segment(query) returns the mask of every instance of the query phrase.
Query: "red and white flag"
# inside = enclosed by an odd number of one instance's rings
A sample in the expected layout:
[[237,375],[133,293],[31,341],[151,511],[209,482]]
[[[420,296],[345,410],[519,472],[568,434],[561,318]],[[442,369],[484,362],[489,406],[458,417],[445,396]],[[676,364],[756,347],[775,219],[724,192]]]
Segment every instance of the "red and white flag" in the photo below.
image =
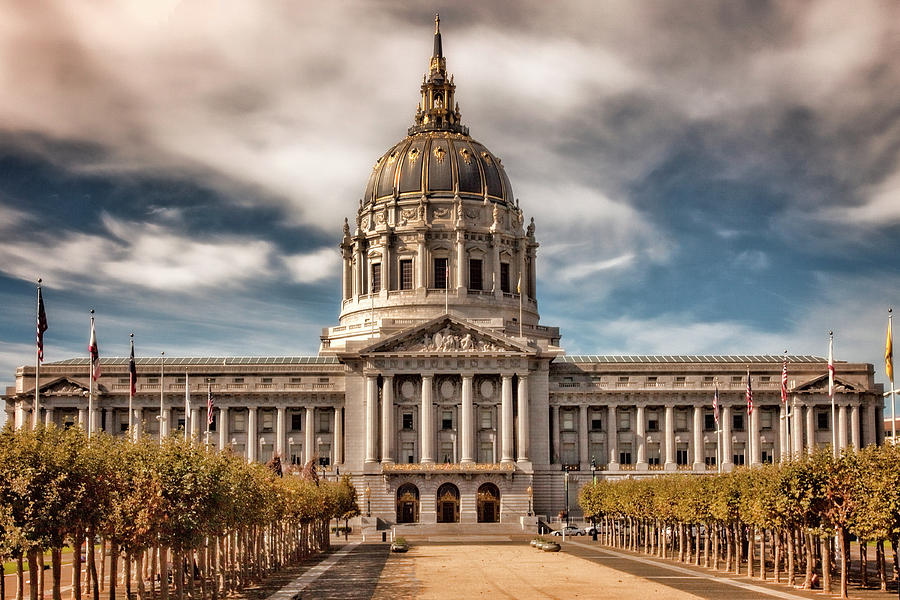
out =
[[746,394],[747,406],[748,414],[752,413],[753,409],[753,400],[751,382],[751,378],[749,368],[747,371],[747,379]]
[[718,425],[719,421],[719,393],[717,384],[716,382],[714,396],[712,405],[713,407],[715,423]]
[[783,363],[782,375],[781,380],[781,400],[783,404],[787,404],[787,359],[785,356]]
[[213,422],[213,399],[211,393],[211,385],[212,384],[208,383],[208,388],[207,411],[207,426],[211,425]]
[[833,348],[833,335],[831,335],[829,343],[828,370],[828,393],[829,397],[833,399],[835,387],[834,382],[834,377]]
[[89,348],[90,358],[90,364],[91,376],[94,381],[98,380],[100,376],[100,363],[98,343],[97,343],[94,324],[94,319],[92,315],[91,320],[91,332]]

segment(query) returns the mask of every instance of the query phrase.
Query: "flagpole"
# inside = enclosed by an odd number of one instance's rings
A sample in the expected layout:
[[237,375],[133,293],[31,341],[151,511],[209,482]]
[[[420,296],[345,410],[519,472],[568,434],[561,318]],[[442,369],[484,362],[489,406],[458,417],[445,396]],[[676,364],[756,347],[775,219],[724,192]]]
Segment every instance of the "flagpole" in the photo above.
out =
[[788,402],[786,390],[786,375],[787,349],[784,349],[784,357],[782,377],[782,386],[783,396],[782,400],[785,410],[785,418],[784,425],[786,430],[785,433],[785,439],[787,446],[787,452],[782,452],[782,457],[786,454],[790,457],[792,456],[791,435],[790,418],[791,420],[791,407],[789,402]]
[[833,454],[836,459],[838,457],[837,434],[836,409],[834,399],[834,376],[833,353],[833,331],[830,330],[828,368],[828,376],[829,378],[828,391],[831,403],[831,421]]
[[749,457],[749,463],[748,468],[752,469],[755,457],[753,447],[752,404],[752,391],[750,369],[748,364],[747,373],[747,391],[746,398],[748,422],[747,425],[747,434]]
[[[521,271],[520,271],[517,284],[517,290],[519,297],[519,337],[522,338],[523,336],[523,325],[522,321],[523,309],[523,302],[521,288]],[[521,264],[520,267],[521,270]]]
[[722,470],[721,443],[720,445],[721,429],[719,421],[719,406],[718,395],[717,378],[714,378],[715,391],[714,396],[714,414],[716,425],[716,458],[717,472],[721,474]]
[[211,383],[207,377],[208,390],[207,407],[207,422],[205,435],[206,441],[206,446],[208,451],[209,444],[210,428],[212,420],[211,390]]
[[896,426],[895,403],[895,396],[896,392],[894,384],[892,352],[892,308],[889,308],[889,318],[888,337],[889,343],[885,345],[890,347],[890,355],[886,351],[886,368],[888,363],[888,356],[890,356],[890,371],[888,374],[891,386],[891,406],[892,428],[892,444],[896,444]]
[[159,440],[161,444],[164,436],[163,429],[165,420],[164,411],[164,362],[165,352],[161,351],[160,376],[160,413],[158,417],[159,421]]
[[37,301],[37,332],[40,343],[36,348],[35,390],[34,399],[33,416],[32,429],[37,430],[40,413],[40,370],[42,347],[41,316],[41,287],[42,279],[38,278]]
[[[94,376],[94,366],[93,353],[90,358],[89,369],[89,401],[87,419],[87,435],[89,440],[91,438],[93,426],[92,418],[93,414]],[[94,338],[94,309],[90,308],[90,314],[92,338]]]
[[131,353],[129,367],[129,390],[128,413],[128,434],[132,442],[134,441],[133,420],[134,379],[131,373],[131,363],[134,359],[134,335],[132,331],[130,335]]
[[190,399],[189,375],[186,371],[185,378],[185,427],[184,436],[186,443],[189,439],[190,419],[190,412],[191,408]]

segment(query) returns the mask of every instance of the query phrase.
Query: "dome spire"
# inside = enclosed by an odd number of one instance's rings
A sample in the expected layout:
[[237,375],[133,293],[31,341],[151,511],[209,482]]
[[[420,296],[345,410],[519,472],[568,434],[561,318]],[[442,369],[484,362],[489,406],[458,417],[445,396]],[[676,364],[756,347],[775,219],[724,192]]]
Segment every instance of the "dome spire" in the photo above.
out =
[[468,129],[460,124],[460,115],[457,104],[454,99],[455,87],[452,76],[448,78],[445,56],[443,56],[439,14],[435,14],[435,25],[433,53],[429,63],[429,70],[421,86],[421,101],[417,108],[415,116],[415,123],[409,130],[410,134],[426,131],[448,131],[468,135]]

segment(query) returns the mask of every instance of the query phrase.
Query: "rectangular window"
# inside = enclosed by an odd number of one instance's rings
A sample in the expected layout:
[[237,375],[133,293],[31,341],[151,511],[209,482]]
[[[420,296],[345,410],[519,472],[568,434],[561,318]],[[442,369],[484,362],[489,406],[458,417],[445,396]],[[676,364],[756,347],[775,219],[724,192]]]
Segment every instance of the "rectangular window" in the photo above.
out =
[[679,409],[675,409],[675,431],[686,431],[688,427],[688,415],[687,411]]
[[760,409],[760,428],[763,430],[773,430],[773,412],[770,410],[766,410]]
[[412,260],[408,259],[399,260],[399,282],[401,290],[411,290],[413,287],[413,277]]
[[329,378],[327,377],[319,377],[318,379],[318,383],[327,383],[329,382]]
[[704,411],[704,431],[716,431],[715,415],[712,411]]
[[631,431],[631,412],[626,410],[618,410],[618,431]]
[[687,443],[680,443],[676,445],[676,464],[681,465],[688,465],[688,447]]
[[817,410],[816,413],[817,430],[830,430],[829,424],[830,420],[828,410]]
[[118,378],[118,384],[129,384],[130,382],[130,378],[126,377],[127,378]]
[[331,432],[331,413],[325,410],[320,410],[318,413],[318,432],[327,433]]
[[744,431],[744,415],[741,413],[732,414],[732,429],[735,431]]
[[649,465],[660,465],[661,452],[660,443],[648,443],[647,448],[647,461]]
[[494,462],[493,453],[493,446],[492,442],[488,441],[482,441],[479,446],[478,463],[488,464]]
[[566,442],[562,444],[561,451],[561,462],[564,464],[577,464],[578,460],[577,457],[576,444],[573,442]]
[[482,409],[480,412],[480,429],[492,429],[492,413],[490,409]]
[[296,384],[302,383],[302,378],[300,377],[291,377],[290,382]]
[[650,432],[655,432],[659,431],[659,421],[658,412],[654,411],[647,411],[647,430]]
[[272,383],[273,379],[270,377],[262,377],[261,379],[261,383],[265,384],[269,384]]
[[708,443],[704,445],[704,454],[705,462],[706,466],[711,467],[715,467],[717,463],[716,460],[717,448],[716,444]]
[[621,444],[619,454],[619,463],[623,465],[628,465],[632,464],[632,445],[629,441]]
[[481,259],[469,259],[469,289],[478,290],[483,290],[483,268],[482,270],[483,263]]
[[441,428],[444,430],[449,430],[453,428],[453,424],[452,411],[448,410],[442,410],[441,417]]
[[269,432],[273,431],[274,425],[274,413],[270,411],[266,411],[262,412],[261,419],[261,431],[265,432]]
[[681,383],[681,384],[685,383],[686,379],[686,377],[682,376],[676,376],[675,379],[675,383]]
[[150,384],[158,384],[159,382],[159,378],[157,377],[148,377],[147,379],[147,383]]
[[741,383],[743,380],[743,376],[737,375],[739,376],[732,376],[731,379],[732,383]]
[[233,383],[238,384],[243,384],[244,382],[244,378],[242,377],[237,377],[233,378]]
[[761,447],[761,461],[764,463],[774,463],[774,446],[771,444],[763,444]]
[[296,412],[292,412],[291,417],[291,431],[302,431],[302,413],[298,411]]
[[372,293],[377,293],[381,291],[381,263],[376,263],[372,265],[372,276],[371,287]]
[[621,383],[626,383],[630,381],[630,378],[627,376],[619,376],[618,378],[618,382]]
[[575,416],[574,411],[566,410],[561,412],[561,418],[562,430],[571,431],[575,429]]
[[440,447],[440,461],[443,463],[453,463],[454,461],[453,445],[452,442],[441,442]]
[[[175,382],[177,384],[183,384],[186,382],[186,378],[184,377],[176,377]],[[128,380],[125,381],[128,382]]]
[[402,415],[402,428],[405,430],[413,430],[413,413],[409,412],[404,412]]
[[246,432],[246,427],[247,413],[243,411],[235,411],[232,426],[232,432]]
[[735,443],[733,447],[733,464],[737,466],[743,465],[745,464],[745,460],[744,443]]
[[602,418],[600,413],[593,413],[591,419],[591,430],[596,431],[602,431]]
[[447,270],[448,262],[448,258],[434,258],[434,287],[438,289],[446,289],[448,286],[448,274]]
[[658,381],[658,377],[656,376],[651,376],[647,377],[647,382],[653,384],[657,383]]
[[501,291],[505,293],[510,293],[510,276],[509,263],[500,263],[500,279]]
[[714,381],[714,377],[712,376],[704,376],[703,378],[703,382],[706,383],[713,383]]
[[401,461],[406,463],[411,464],[415,462],[415,446],[414,442],[403,442],[401,445]]
[[760,382],[769,382],[771,381],[771,377],[769,376],[760,376],[759,379]]

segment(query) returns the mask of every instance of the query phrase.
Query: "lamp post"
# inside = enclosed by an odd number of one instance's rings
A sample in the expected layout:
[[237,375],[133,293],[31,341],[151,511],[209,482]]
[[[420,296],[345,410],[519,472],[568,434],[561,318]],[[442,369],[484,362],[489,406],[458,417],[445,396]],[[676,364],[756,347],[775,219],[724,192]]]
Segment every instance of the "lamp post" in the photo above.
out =
[[293,458],[292,447],[294,444],[294,439],[295,438],[292,437],[288,438],[288,462],[292,469],[294,464]]
[[594,456],[593,455],[591,461],[592,483],[596,483],[596,472],[598,467],[597,464],[596,460]]
[[371,517],[371,488],[367,485],[364,491],[364,496],[367,502],[367,517]]
[[565,469],[564,477],[565,487],[565,525],[568,526],[569,522],[569,466],[567,465]]
[[533,488],[529,485],[526,490],[528,498],[528,512],[527,514],[529,517],[532,516],[532,508],[533,492]]

